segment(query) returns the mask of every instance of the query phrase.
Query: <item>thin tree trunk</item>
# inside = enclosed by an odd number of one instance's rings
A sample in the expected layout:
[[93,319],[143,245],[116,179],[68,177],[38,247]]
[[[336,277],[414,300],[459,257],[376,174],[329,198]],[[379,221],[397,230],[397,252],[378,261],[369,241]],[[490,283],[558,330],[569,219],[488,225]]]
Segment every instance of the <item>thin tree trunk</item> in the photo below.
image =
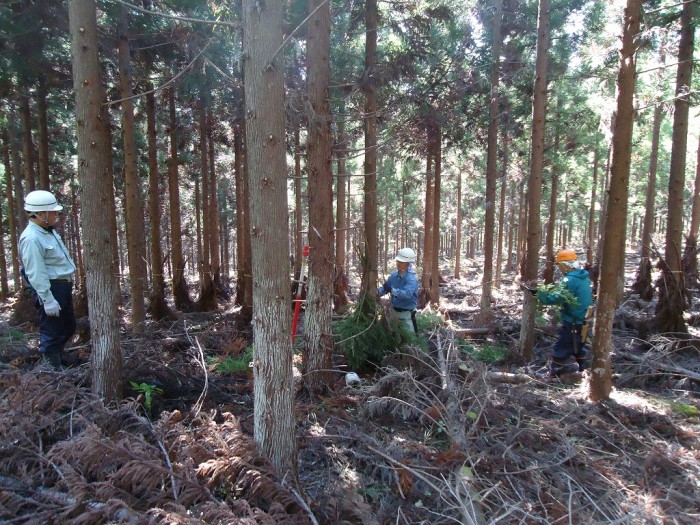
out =
[[85,200],[82,207],[82,221],[86,266],[87,289],[92,349],[91,357],[92,379],[91,390],[106,402],[118,401],[122,397],[123,381],[120,343],[119,320],[111,245],[115,242],[109,222],[109,214],[105,214],[104,203],[110,203],[110,189],[105,182],[105,176],[109,172],[107,147],[109,131],[107,114],[103,105],[105,98],[98,55],[98,44],[95,0],[71,0],[69,6],[73,82],[75,98],[77,133],[78,171],[81,188],[90,198]]
[[291,296],[288,278],[288,242],[284,112],[283,55],[279,53],[284,33],[283,3],[271,2],[261,4],[255,0],[243,0],[244,41],[246,151],[250,181],[251,237],[252,259],[256,285],[253,293],[254,370],[254,436],[261,449],[269,458],[279,478],[297,483],[297,463],[293,398],[292,352],[289,308]]
[[609,398],[612,386],[612,377],[610,355],[612,348],[612,331],[614,314],[617,301],[617,281],[619,272],[620,258],[618,252],[626,221],[632,138],[635,111],[633,105],[633,99],[636,81],[636,45],[635,40],[640,28],[641,0],[628,0],[624,13],[622,44],[620,51],[620,66],[617,82],[617,97],[616,122],[612,140],[612,152],[610,186],[604,233],[597,304],[595,316],[595,331],[593,345],[592,376],[589,393],[590,397],[594,402]]
[[298,124],[294,131],[294,193],[295,197],[294,222],[295,227],[294,232],[294,242],[295,246],[294,255],[294,277],[295,283],[294,289],[295,297],[303,284],[299,282],[303,260],[303,220],[302,187],[301,151],[300,134]]
[[508,155],[508,143],[506,139],[506,134],[504,129],[502,133],[503,157],[503,162],[501,172],[501,187],[499,207],[498,232],[497,239],[497,253],[495,267],[495,272],[494,287],[500,288],[501,277],[503,262],[503,252],[505,225],[505,213],[506,195],[508,184],[507,177]]
[[149,203],[150,231],[152,279],[152,292],[150,300],[150,311],[154,320],[159,320],[172,315],[165,299],[165,282],[163,272],[163,255],[161,243],[161,190],[160,175],[158,167],[157,148],[157,140],[155,98],[150,83],[147,89],[146,103],[148,154],[149,178]]
[[46,99],[47,93],[46,80],[42,74],[39,78],[37,94],[38,118],[39,142],[39,188],[42,189],[50,190],[49,169],[49,145],[47,115],[47,103]]
[[439,124],[436,120],[433,126],[429,128],[429,146],[433,152],[434,173],[433,196],[433,216],[431,260],[431,283],[430,300],[433,305],[439,308],[440,300],[440,269],[439,265],[440,245],[440,215],[441,193],[442,138],[441,129]]
[[498,174],[497,162],[498,150],[499,104],[499,81],[501,34],[501,12],[502,4],[501,0],[494,0],[493,36],[492,47],[491,87],[489,105],[489,124],[487,142],[487,156],[486,177],[484,235],[484,259],[480,307],[482,316],[492,316],[491,310],[493,273],[493,260],[496,202],[496,190]]
[[365,7],[366,36],[365,51],[364,93],[365,97],[364,114],[365,155],[364,160],[364,235],[365,239],[362,287],[363,292],[371,302],[375,296],[375,290],[377,286],[378,276],[377,209],[377,89],[375,82],[375,67],[377,59],[377,45],[378,13],[377,0],[366,0]]
[[[544,148],[547,79],[550,24],[550,0],[539,0],[537,48],[532,117],[532,138],[530,168],[528,183],[528,211],[526,259],[522,274],[522,280],[530,286],[537,280],[539,253],[541,238],[540,210]],[[523,310],[523,319],[521,327],[519,353],[527,360],[532,358],[534,342],[535,298],[532,294],[526,291],[524,295]]]
[[653,297],[653,291],[651,271],[652,267],[650,258],[653,226],[656,191],[656,181],[661,122],[663,118],[663,106],[659,104],[655,107],[652,129],[652,140],[649,163],[649,169],[647,182],[645,206],[645,213],[642,226],[642,232],[640,240],[641,248],[640,262],[635,281],[631,287],[631,291],[638,294],[643,300],[650,301]]
[[130,70],[131,66],[128,30],[128,17],[126,7],[122,6],[119,27],[118,51],[119,59],[119,77],[122,114],[123,139],[124,143],[125,201],[128,259],[131,300],[131,320],[133,332],[137,334],[143,333],[145,320],[145,278],[146,272],[145,263],[145,234],[142,195],[136,156],[136,129],[134,119],[133,91]]
[[215,160],[214,127],[214,120],[211,107],[208,112],[207,125],[207,140],[209,160],[210,194],[210,230],[211,234],[210,249],[210,268],[214,290],[214,299],[221,288],[221,266],[220,243],[220,215],[218,193],[218,181]]
[[348,281],[346,273],[346,239],[349,235],[347,229],[349,224],[346,220],[346,203],[347,199],[346,182],[349,178],[346,172],[347,138],[345,134],[344,111],[344,106],[341,106],[340,115],[337,125],[337,132],[338,142],[336,151],[338,172],[337,179],[336,215],[335,250],[336,262],[334,292],[334,305],[337,310],[347,305],[348,301],[347,295]]
[[303,355],[304,383],[308,391],[318,395],[330,391],[333,382],[332,371],[333,336],[331,323],[333,304],[333,281],[334,265],[332,149],[331,113],[329,103],[330,67],[329,63],[330,45],[330,3],[325,0],[309,0],[308,7],[310,18],[308,22],[307,73],[308,99],[311,109],[308,119],[307,160],[310,192],[308,197],[309,215],[309,273],[305,322],[306,337]]
[[599,134],[596,138],[596,144],[594,148],[593,170],[591,188],[591,197],[589,206],[588,225],[587,260],[589,264],[592,264],[594,259],[593,254],[593,247],[595,240],[595,234],[596,230],[595,223],[595,218],[596,196],[598,180],[599,154],[599,141],[600,137]]
[[659,298],[656,309],[656,321],[660,332],[687,332],[687,327],[683,318],[683,312],[687,306],[685,285],[681,262],[681,254],[683,223],[684,195],[689,110],[690,102],[689,94],[692,80],[694,39],[694,34],[697,23],[695,16],[696,2],[685,2],[682,9],[674,108],[674,116],[672,136],[672,148],[669,181],[665,254],[660,278],[657,284],[659,291]]
[[4,129],[2,136],[3,144],[2,148],[3,162],[5,169],[5,194],[7,201],[7,216],[12,262],[13,284],[13,290],[15,291],[20,289],[22,285],[19,269],[19,257],[17,249],[18,244],[16,211],[12,183],[14,176],[10,158],[10,146],[9,133]]
[[16,216],[18,220],[17,231],[23,231],[27,224],[27,216],[23,209],[24,195],[22,185],[23,176],[19,141],[17,134],[17,124],[14,109],[10,106],[8,118],[8,131],[9,137],[10,155],[12,163],[12,181]]
[[23,129],[23,155],[24,161],[23,168],[25,185],[28,193],[36,189],[36,180],[34,166],[34,147],[32,138],[31,119],[31,112],[29,104],[29,94],[22,96],[20,106]]
[[170,139],[170,156],[168,164],[169,210],[171,250],[171,259],[173,278],[172,289],[176,308],[185,311],[190,311],[192,304],[184,274],[184,262],[182,242],[181,208],[180,203],[178,148],[178,125],[175,108],[175,91],[173,87],[168,92]]
[[421,288],[423,295],[422,305],[428,305],[431,301],[431,286],[432,264],[434,217],[433,208],[434,204],[433,191],[433,173],[432,162],[433,158],[432,151],[428,151],[426,162],[426,175],[425,198],[424,221],[424,238],[423,261]]
[[204,95],[200,95],[199,106],[199,144],[200,164],[199,177],[201,181],[201,199],[202,237],[203,243],[199,247],[199,256],[202,262],[202,275],[200,281],[200,293],[197,303],[197,310],[202,311],[210,311],[216,308],[216,299],[211,262],[212,246],[214,234],[212,230],[212,216],[216,214],[212,204],[212,195],[213,189],[210,184],[209,157],[209,150],[207,144],[207,108]]
[[461,170],[458,170],[457,195],[457,207],[456,230],[455,246],[456,250],[455,257],[455,267],[454,278],[459,280],[461,270],[460,265],[462,234],[462,220],[463,222],[461,200],[462,202],[462,175]]

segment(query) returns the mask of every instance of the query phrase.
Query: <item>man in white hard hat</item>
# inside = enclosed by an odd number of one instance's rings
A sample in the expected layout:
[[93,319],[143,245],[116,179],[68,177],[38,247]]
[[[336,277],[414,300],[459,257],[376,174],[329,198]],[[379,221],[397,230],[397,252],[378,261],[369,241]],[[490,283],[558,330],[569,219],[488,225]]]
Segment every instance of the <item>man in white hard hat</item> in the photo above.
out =
[[381,297],[387,293],[391,293],[391,300],[392,306],[399,320],[406,328],[410,332],[418,333],[417,325],[415,316],[416,312],[418,290],[419,286],[415,271],[412,267],[412,263],[416,262],[416,254],[412,248],[403,248],[398,251],[396,258],[397,271],[392,273],[384,284],[378,290],[378,296]]
[[65,345],[75,332],[76,324],[72,299],[72,280],[76,267],[60,237],[54,229],[59,220],[58,215],[63,208],[52,193],[42,190],[29,192],[25,198],[24,208],[30,219],[20,238],[19,245],[24,275],[34,291],[35,305],[39,315],[40,337],[40,349],[44,362],[60,369],[63,350]]

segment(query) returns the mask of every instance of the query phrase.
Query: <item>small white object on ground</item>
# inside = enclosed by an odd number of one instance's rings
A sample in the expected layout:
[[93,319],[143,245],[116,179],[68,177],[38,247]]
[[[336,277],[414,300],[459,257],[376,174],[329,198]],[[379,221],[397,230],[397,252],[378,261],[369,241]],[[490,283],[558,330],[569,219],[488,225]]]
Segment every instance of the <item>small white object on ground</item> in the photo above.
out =
[[345,377],[346,385],[351,386],[359,385],[361,381],[358,375],[354,372],[348,372]]

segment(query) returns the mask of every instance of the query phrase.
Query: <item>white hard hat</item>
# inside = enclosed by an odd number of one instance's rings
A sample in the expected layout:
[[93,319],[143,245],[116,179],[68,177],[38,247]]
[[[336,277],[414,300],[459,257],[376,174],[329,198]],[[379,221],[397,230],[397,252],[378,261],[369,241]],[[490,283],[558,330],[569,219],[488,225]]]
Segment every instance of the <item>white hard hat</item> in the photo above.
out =
[[43,190],[35,190],[26,195],[25,200],[24,209],[29,212],[52,211],[60,211],[64,209],[58,202],[55,196],[50,192]]
[[414,263],[416,260],[416,254],[414,250],[410,248],[406,247],[399,250],[395,260],[402,262]]

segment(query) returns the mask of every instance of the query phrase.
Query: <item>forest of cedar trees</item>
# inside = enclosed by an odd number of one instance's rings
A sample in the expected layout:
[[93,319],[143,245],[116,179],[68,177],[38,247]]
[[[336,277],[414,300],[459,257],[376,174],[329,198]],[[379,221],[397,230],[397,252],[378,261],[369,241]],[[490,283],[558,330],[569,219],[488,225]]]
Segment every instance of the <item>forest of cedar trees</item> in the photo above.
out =
[[[700,519],[700,281],[697,258],[700,218],[699,0],[2,0],[0,12],[0,523],[272,524],[699,523]],[[23,198],[39,188],[53,192],[64,207],[58,230],[76,264],[73,297],[79,329],[66,347],[60,369],[40,360],[38,320],[30,289],[22,278],[17,242],[28,221]],[[562,277],[554,258],[560,249],[573,249],[591,277],[594,301],[586,343],[593,361],[590,370],[542,379],[559,329],[561,304],[547,308],[530,290],[557,290]],[[379,298],[376,291],[396,268],[396,253],[412,247],[418,284],[417,335],[398,329],[389,297]]]

